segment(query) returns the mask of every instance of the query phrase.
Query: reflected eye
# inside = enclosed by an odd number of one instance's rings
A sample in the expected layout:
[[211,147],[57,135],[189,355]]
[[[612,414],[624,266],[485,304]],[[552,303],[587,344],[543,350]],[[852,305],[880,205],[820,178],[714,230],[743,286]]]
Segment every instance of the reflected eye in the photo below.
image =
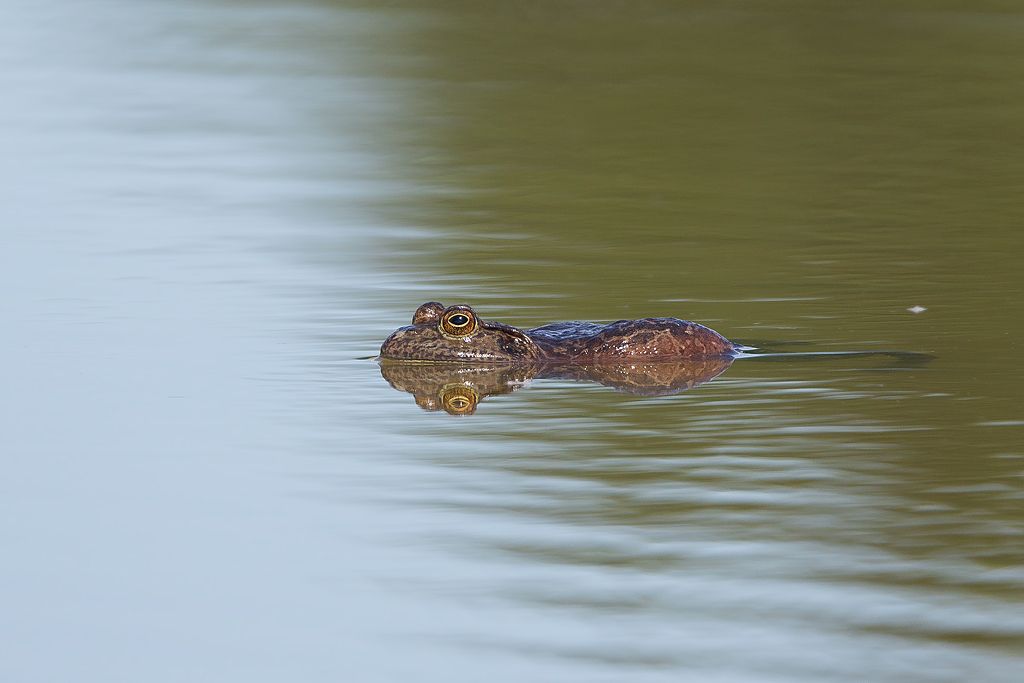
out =
[[454,397],[449,400],[448,405],[449,409],[456,411],[463,411],[471,405],[471,401],[467,398],[463,397]]
[[443,389],[441,395],[441,400],[444,410],[450,414],[455,415],[473,414],[479,401],[479,396],[473,388],[465,386],[457,385],[455,386],[448,386]]
[[440,324],[440,328],[443,333],[449,336],[460,337],[466,337],[474,333],[477,328],[477,323],[474,314],[469,310],[464,307],[460,309],[448,311],[441,319]]

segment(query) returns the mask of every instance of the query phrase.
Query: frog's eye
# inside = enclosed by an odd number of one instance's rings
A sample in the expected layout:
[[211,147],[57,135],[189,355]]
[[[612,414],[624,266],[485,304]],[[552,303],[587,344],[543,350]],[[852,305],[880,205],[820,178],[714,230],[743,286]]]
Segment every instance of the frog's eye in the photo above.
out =
[[479,402],[479,396],[475,390],[470,387],[462,386],[449,386],[443,389],[440,397],[444,410],[450,414],[455,415],[462,415],[471,414],[475,411],[476,407]]
[[440,316],[445,309],[441,303],[432,301],[423,304],[417,308],[413,316],[412,325],[423,324],[431,324],[437,322]]
[[478,325],[474,313],[469,309],[465,307],[460,307],[447,311],[442,317],[440,323],[440,328],[443,333],[449,336],[464,337],[471,335],[476,331]]
[[450,411],[457,412],[462,412],[469,408],[472,404],[472,402],[468,397],[460,396],[454,396],[449,399],[447,403],[447,407]]

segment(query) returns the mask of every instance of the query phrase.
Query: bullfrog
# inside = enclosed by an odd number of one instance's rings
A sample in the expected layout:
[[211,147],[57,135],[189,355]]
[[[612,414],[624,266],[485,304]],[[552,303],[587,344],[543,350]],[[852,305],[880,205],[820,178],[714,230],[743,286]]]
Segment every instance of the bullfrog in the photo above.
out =
[[673,318],[646,318],[635,320],[620,320],[606,324],[580,321],[562,322],[526,329],[482,319],[469,305],[446,306],[432,300],[419,306],[414,313],[411,325],[399,328],[384,341],[379,355],[382,359],[443,362],[591,364],[666,361],[713,357],[734,357],[740,353],[741,348],[713,330],[697,323]]

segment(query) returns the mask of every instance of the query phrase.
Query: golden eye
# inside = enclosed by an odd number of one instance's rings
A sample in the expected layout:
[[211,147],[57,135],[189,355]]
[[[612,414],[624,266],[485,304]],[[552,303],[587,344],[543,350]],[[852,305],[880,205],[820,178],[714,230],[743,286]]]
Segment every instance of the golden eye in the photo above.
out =
[[456,411],[460,411],[464,410],[471,405],[471,401],[465,397],[454,397],[449,400],[448,405],[449,408]]
[[442,316],[440,323],[440,329],[443,334],[456,337],[465,337],[474,333],[477,328],[477,321],[473,312],[467,307],[453,307]]
[[446,386],[441,393],[441,400],[444,410],[450,414],[455,415],[461,415],[473,413],[479,401],[479,396],[473,388],[462,385]]

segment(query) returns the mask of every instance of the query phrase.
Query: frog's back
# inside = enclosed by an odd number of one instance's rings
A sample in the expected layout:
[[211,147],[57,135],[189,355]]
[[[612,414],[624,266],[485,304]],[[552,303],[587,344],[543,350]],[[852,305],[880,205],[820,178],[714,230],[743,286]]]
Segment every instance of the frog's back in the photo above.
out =
[[700,324],[675,318],[645,318],[636,320],[622,320],[606,324],[576,321],[551,324],[527,330],[527,334],[540,345],[548,358],[561,361],[590,362],[644,360],[675,360],[686,358],[737,355],[737,346],[715,331]]

